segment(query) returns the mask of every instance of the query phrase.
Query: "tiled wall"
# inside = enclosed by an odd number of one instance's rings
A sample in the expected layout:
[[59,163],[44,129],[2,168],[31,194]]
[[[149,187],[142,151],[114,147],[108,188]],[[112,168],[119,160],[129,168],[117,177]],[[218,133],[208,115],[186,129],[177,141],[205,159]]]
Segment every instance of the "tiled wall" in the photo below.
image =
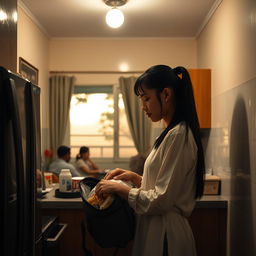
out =
[[212,128],[210,134],[206,152],[206,160],[207,168],[213,168],[213,172],[221,177],[222,181],[222,195],[229,196],[230,200],[228,222],[228,246],[229,250],[228,254],[231,256],[251,256],[256,255],[256,78],[247,82],[213,98],[213,107],[214,105],[213,117],[217,126]]

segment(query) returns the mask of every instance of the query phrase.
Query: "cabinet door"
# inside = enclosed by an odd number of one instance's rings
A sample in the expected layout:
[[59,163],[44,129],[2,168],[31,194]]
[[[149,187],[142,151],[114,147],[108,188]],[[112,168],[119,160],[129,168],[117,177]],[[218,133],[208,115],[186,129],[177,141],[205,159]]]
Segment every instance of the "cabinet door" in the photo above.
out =
[[188,69],[189,72],[193,86],[194,94],[196,105],[200,126],[202,128],[210,128],[211,126],[211,70],[209,69]]
[[195,239],[197,254],[197,256],[226,256],[227,242],[227,237],[226,239],[227,231],[227,208],[195,208],[192,214],[188,219]]

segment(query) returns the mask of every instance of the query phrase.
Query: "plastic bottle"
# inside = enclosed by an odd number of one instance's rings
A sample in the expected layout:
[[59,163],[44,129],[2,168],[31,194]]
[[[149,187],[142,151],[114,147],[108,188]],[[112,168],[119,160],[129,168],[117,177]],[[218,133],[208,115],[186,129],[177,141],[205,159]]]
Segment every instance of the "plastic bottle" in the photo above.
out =
[[69,169],[62,169],[59,176],[59,191],[62,192],[71,192],[72,190],[72,177],[71,173]]

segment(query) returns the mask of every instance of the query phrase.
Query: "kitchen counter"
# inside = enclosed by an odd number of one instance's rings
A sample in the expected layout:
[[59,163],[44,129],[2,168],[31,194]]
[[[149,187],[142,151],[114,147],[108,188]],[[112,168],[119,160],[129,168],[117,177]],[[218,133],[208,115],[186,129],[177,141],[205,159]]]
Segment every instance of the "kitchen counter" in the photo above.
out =
[[[212,196],[203,196],[202,199],[196,202],[196,206],[192,214],[188,219],[193,232],[196,243],[197,251],[198,256],[216,256],[226,256],[226,240],[227,222],[228,198],[221,196]],[[82,256],[84,253],[82,246],[83,237],[81,231],[81,224],[85,217],[85,212],[83,208],[83,203],[82,198],[55,198],[55,191],[58,187],[57,183],[53,188],[41,201],[42,212],[44,216],[58,216],[60,222],[68,224],[67,230],[63,235],[63,240],[60,246],[60,255],[64,256],[73,255]],[[115,252],[113,248],[103,249],[99,247],[88,234],[86,240],[91,251],[93,251],[93,255],[102,255],[109,256],[114,254]],[[121,249],[117,256],[130,256],[132,244],[126,247]]]
[[[52,190],[46,194],[44,198],[42,199],[41,200],[41,208],[46,209],[82,209],[83,207],[83,203],[82,198],[56,198],[55,195],[55,189],[59,188],[58,187],[58,186],[59,185],[55,184]],[[220,195],[218,196],[212,195],[210,196],[203,196],[200,201],[199,199],[196,204],[196,208],[227,208],[228,206],[228,198]]]

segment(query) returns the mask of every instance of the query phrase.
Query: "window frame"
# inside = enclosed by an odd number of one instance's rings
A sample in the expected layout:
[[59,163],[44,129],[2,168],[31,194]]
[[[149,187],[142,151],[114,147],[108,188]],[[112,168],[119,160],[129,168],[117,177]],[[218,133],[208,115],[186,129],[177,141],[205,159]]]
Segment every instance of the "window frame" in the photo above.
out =
[[[113,157],[93,157],[97,162],[101,162],[110,163],[110,162],[123,163],[128,161],[130,157],[120,157],[119,150],[120,147],[119,140],[119,94],[121,93],[120,88],[118,84],[113,84],[111,85],[92,85],[94,86],[88,85],[75,85],[74,88],[72,95],[76,94],[75,91],[77,91],[77,93],[87,93],[89,92],[84,91],[88,89],[91,91],[89,93],[101,93],[99,89],[101,87],[112,87],[113,98],[114,104],[114,121],[113,142]],[[70,136],[71,138],[71,134],[70,132]],[[134,145],[135,151],[136,149]]]

